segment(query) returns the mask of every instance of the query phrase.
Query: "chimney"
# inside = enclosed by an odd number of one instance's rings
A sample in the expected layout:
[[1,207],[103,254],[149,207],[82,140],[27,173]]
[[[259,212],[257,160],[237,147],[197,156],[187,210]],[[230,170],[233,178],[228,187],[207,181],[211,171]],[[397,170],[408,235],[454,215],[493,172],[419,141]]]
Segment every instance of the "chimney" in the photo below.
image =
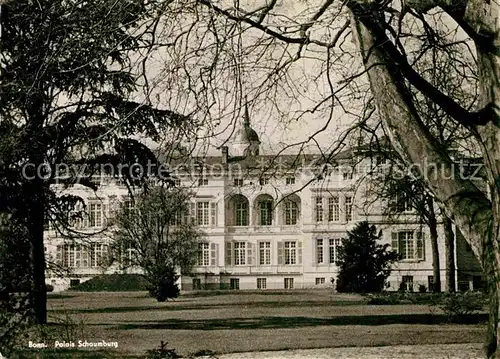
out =
[[221,147],[222,157],[222,165],[225,167],[223,168],[227,168],[228,162],[229,153],[228,152],[228,146],[223,146]]

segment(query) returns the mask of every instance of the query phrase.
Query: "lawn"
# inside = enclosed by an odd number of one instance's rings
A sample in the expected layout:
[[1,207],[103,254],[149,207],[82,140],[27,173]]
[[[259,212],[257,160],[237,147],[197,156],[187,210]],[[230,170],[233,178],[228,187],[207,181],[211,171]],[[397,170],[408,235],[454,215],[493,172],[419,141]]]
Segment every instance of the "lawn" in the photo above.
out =
[[424,305],[407,304],[401,305],[368,305],[362,296],[334,294],[326,290],[295,290],[279,292],[211,292],[186,294],[172,302],[158,303],[144,292],[67,292],[60,294],[49,294],[49,318],[52,323],[67,323],[59,326],[64,339],[118,342],[118,348],[113,350],[117,356],[133,355],[138,356],[166,341],[181,354],[186,355],[202,350],[209,350],[219,353],[289,349],[333,347],[460,343],[480,343],[484,341],[486,330],[486,323],[461,325],[448,323],[446,318],[437,308]]

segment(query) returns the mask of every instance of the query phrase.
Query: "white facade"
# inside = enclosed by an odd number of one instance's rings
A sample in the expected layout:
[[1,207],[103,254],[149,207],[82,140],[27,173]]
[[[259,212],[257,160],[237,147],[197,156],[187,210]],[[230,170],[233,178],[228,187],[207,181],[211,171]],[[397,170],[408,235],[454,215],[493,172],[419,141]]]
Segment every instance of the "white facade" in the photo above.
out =
[[[417,291],[420,285],[429,286],[433,279],[431,243],[428,228],[419,224],[412,212],[402,214],[400,223],[389,224],[381,214],[383,204],[379,201],[371,202],[371,195],[361,179],[364,169],[371,165],[371,159],[364,159],[353,168],[350,164],[352,159],[349,155],[338,155],[338,168],[329,168],[318,181],[318,156],[258,156],[258,151],[244,157],[230,157],[228,149],[223,147],[221,156],[203,158],[203,166],[185,164],[176,171],[177,184],[190,189],[193,193],[192,216],[206,233],[205,244],[200,245],[199,265],[194,268],[195,276],[181,278],[181,288],[185,290],[198,289],[279,289],[331,287],[338,274],[336,251],[342,240],[358,221],[366,220],[383,232],[383,242],[392,244],[404,257],[394,268],[388,282],[390,290],[397,290],[403,281],[413,284],[413,290]],[[105,245],[110,239],[107,231],[82,239],[83,243],[79,250],[76,243],[65,243],[52,228],[46,232],[47,256],[66,267],[70,267],[70,272],[63,279],[48,272],[48,283],[54,285],[56,290],[68,288],[71,279],[83,281],[97,274],[119,272],[118,266],[104,267],[98,265],[98,258],[105,255]],[[111,178],[102,178],[98,192],[76,186],[70,191],[86,200],[90,213],[90,218],[80,225],[82,231],[99,231],[106,226],[106,220],[112,217],[120,202],[128,198],[128,189]],[[464,270],[464,281],[472,281],[471,276],[478,274],[477,265],[469,258],[463,267],[458,253],[457,270]],[[445,289],[445,252],[443,227],[438,225],[442,288]],[[463,242],[455,247],[463,252]]]

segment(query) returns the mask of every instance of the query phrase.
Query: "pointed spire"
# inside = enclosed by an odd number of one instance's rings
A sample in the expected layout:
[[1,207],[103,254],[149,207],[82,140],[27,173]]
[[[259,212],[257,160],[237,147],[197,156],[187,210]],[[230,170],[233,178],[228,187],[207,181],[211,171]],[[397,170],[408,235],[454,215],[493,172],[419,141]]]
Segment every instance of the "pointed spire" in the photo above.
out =
[[243,124],[245,127],[249,127],[250,125],[250,121],[248,109],[248,99],[246,94],[245,97],[245,104],[244,120]]

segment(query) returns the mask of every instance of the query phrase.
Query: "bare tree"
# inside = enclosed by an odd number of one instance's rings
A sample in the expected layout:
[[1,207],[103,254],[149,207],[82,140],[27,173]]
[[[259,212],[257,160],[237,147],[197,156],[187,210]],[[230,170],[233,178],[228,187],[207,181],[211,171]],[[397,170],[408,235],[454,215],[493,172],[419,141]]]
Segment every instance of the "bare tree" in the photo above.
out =
[[40,0],[35,2],[18,0],[2,4],[2,35],[0,45],[0,71],[2,75],[0,105],[0,211],[12,214],[27,229],[32,265],[27,269],[32,277],[33,304],[37,323],[45,323],[47,319],[45,277],[46,263],[44,245],[44,224],[48,219],[67,229],[67,212],[82,200],[71,196],[61,196],[53,186],[70,186],[77,183],[96,190],[90,176],[95,173],[101,174],[103,166],[110,175],[123,176],[131,184],[133,175],[141,184],[145,176],[135,176],[129,169],[133,163],[152,169],[149,174],[157,174],[159,162],[151,149],[139,140],[140,136],[159,141],[170,128],[180,138],[195,124],[188,114],[182,114],[153,102],[145,71],[150,50],[170,46],[158,41],[160,16],[164,8],[160,1],[127,1],[121,2],[102,0],[89,2]]
[[[288,123],[322,123],[320,127],[312,127],[309,135],[297,145],[302,149],[307,142],[315,144],[322,131],[334,130],[333,121],[342,115],[356,126],[362,125],[367,111],[375,104],[394,149],[407,164],[417,168],[427,188],[436,202],[440,203],[471,245],[489,280],[491,295],[491,313],[487,355],[496,358],[500,339],[499,315],[500,303],[500,188],[498,180],[500,174],[499,87],[499,42],[498,3],[472,0],[384,1],[360,0],[338,1],[332,0],[295,2],[294,7],[274,0],[252,6],[239,1],[192,0],[170,5],[170,21],[177,20],[176,44],[169,49],[169,58],[188,59],[178,69],[180,77],[202,85],[189,87],[200,98],[205,98],[206,109],[233,100],[233,112],[227,106],[215,116],[233,123],[246,93],[250,102]],[[470,179],[454,173],[455,163],[440,141],[422,119],[412,88],[424,99],[448,115],[456,128],[470,132],[480,152],[487,175],[487,191],[483,191]],[[429,79],[428,74],[436,65],[430,62],[427,69],[419,69],[414,65],[427,53],[433,49],[449,55],[452,65],[448,70],[458,73],[463,80],[462,87],[469,87],[477,92],[478,102],[472,109],[453,93],[444,92]],[[322,148],[324,160],[331,159],[342,147],[340,139],[335,138],[328,146]],[[473,58],[472,62],[463,62],[465,57]]]

